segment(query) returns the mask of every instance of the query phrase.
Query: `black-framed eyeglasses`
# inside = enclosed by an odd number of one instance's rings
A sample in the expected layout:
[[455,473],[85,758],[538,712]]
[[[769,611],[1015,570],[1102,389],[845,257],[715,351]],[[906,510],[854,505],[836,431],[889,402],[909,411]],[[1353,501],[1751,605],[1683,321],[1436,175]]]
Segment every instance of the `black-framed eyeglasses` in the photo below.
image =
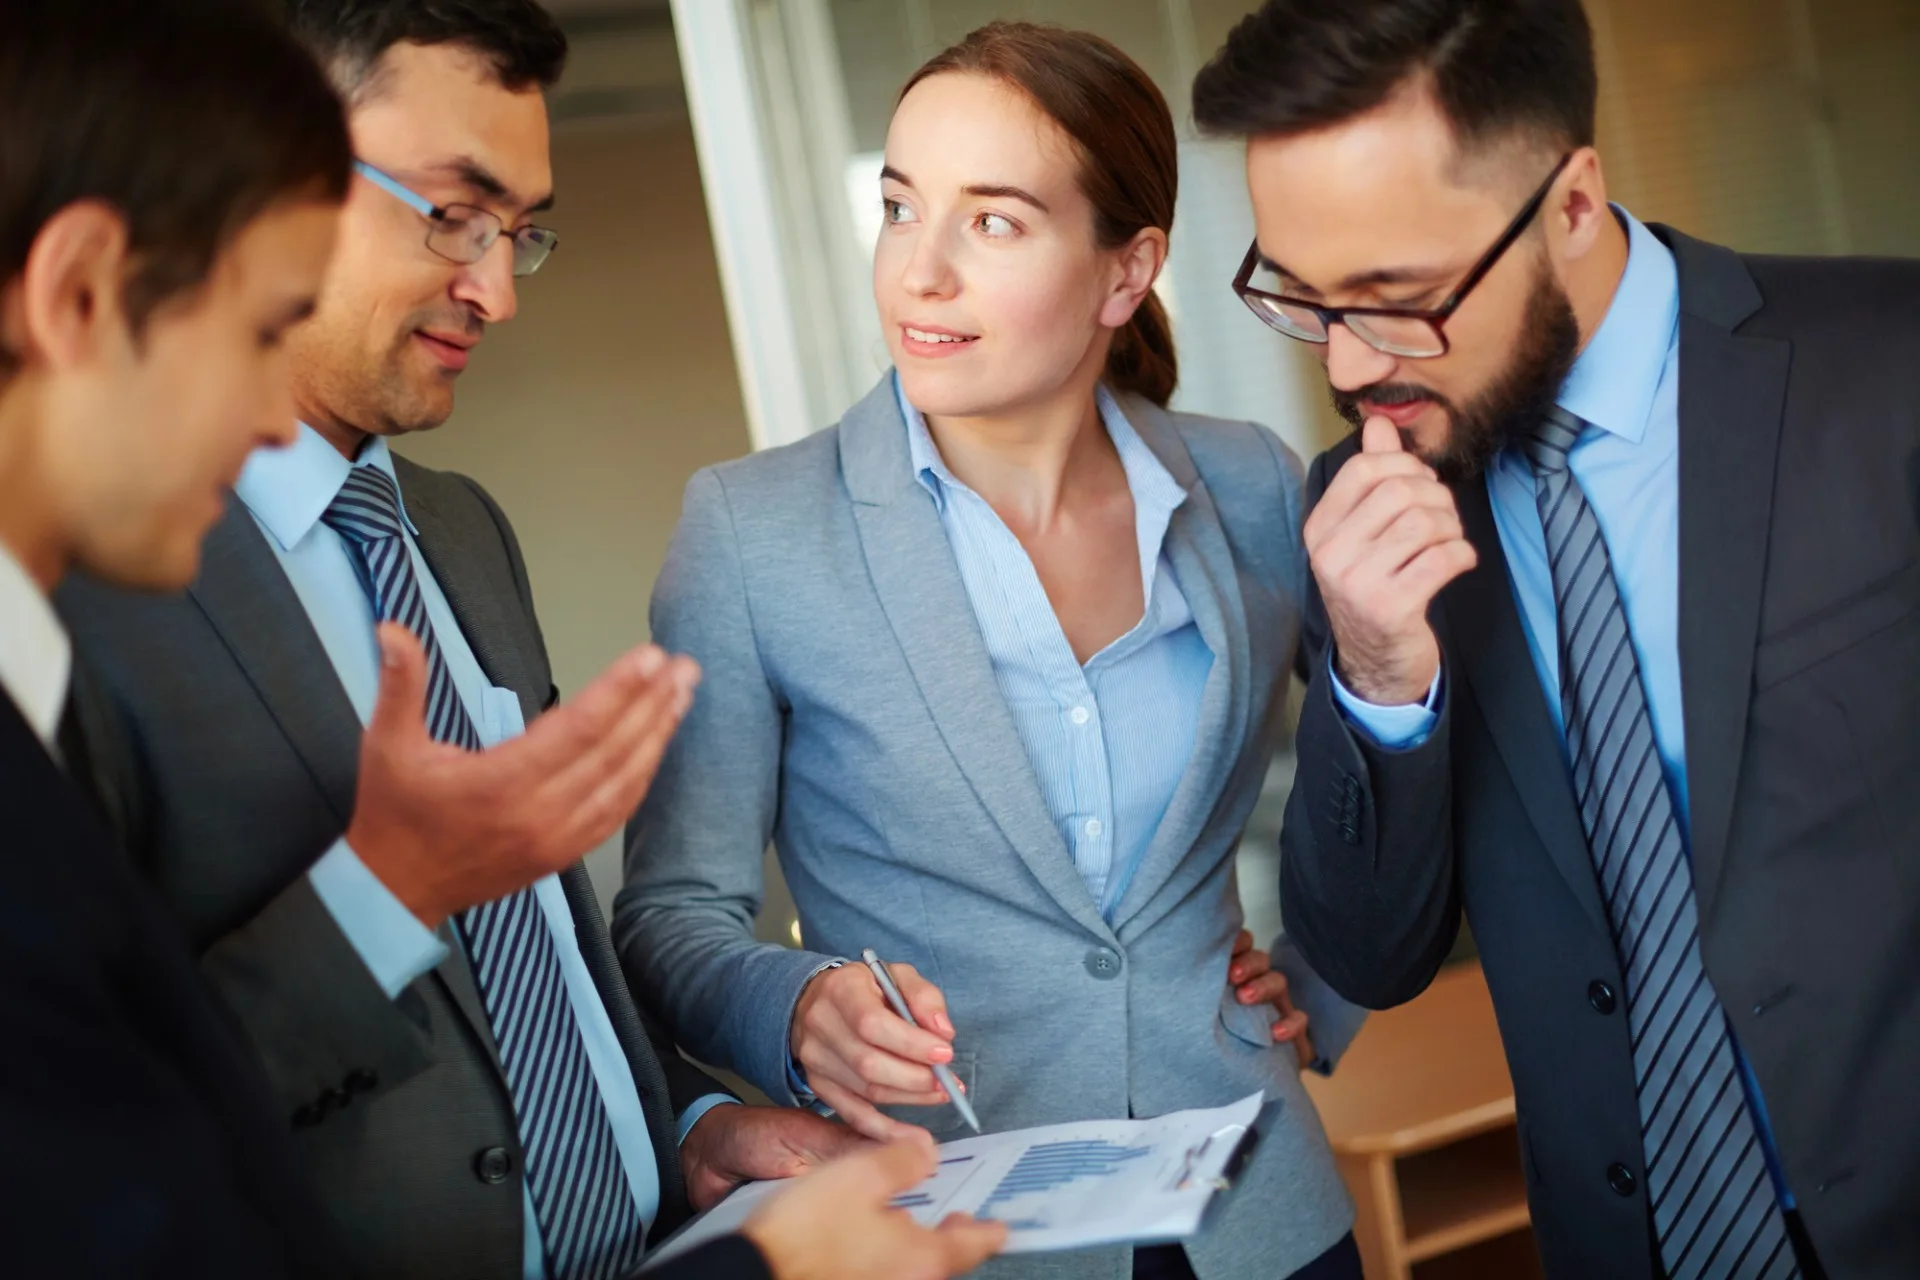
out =
[[1444,324],[1523,232],[1538,213],[1554,183],[1576,154],[1571,152],[1562,158],[1505,230],[1456,287],[1437,307],[1426,309],[1360,307],[1330,307],[1253,288],[1248,284],[1261,259],[1257,241],[1251,246],[1233,282],[1234,291],[1254,314],[1270,327],[1291,338],[1315,344],[1327,344],[1333,324],[1343,324],[1356,337],[1381,352],[1403,358],[1434,358],[1448,353],[1449,344],[1444,331]]
[[439,256],[466,266],[480,261],[502,234],[510,235],[513,248],[513,276],[522,277],[536,273],[559,243],[557,231],[530,225],[507,232],[503,221],[490,211],[466,204],[437,205],[375,166],[356,159],[354,167],[358,173],[420,213],[429,223],[426,246]]

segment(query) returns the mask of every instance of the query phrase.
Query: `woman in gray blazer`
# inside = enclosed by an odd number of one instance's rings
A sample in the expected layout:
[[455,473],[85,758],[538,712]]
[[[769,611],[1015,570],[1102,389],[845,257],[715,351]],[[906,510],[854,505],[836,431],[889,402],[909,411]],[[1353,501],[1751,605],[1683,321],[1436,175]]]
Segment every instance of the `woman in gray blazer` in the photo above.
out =
[[[1220,1105],[1261,1089],[1279,1104],[1234,1195],[1186,1246],[1000,1259],[991,1276],[1220,1279],[1358,1277],[1349,1206],[1289,1044],[1276,1044],[1263,955],[1242,953],[1233,850],[1260,788],[1295,652],[1303,581],[1299,461],[1264,428],[1167,412],[1176,372],[1167,318],[1150,291],[1166,255],[1176,191],[1176,139],[1164,100],[1138,66],[1095,36],[996,23],[937,58],[907,85],[889,132],[874,290],[896,368],[831,431],[697,474],[652,604],[655,640],[702,663],[705,683],[634,826],[613,928],[630,980],[698,1058],[732,1068],[777,1099],[825,1103],[870,1134],[907,1123],[958,1136],[929,1064],[949,1062],[991,1130]],[[754,940],[769,839],[800,911],[804,951]],[[894,963],[922,1030],[892,1015],[856,956],[869,946]]]

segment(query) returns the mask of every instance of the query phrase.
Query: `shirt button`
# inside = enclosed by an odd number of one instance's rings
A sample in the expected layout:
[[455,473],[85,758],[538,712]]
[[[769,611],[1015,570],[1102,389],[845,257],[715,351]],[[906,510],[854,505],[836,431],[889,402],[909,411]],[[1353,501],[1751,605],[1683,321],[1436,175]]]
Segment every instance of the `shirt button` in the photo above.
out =
[[1072,723],[1076,725],[1085,725],[1091,718],[1089,710],[1083,706],[1075,706],[1069,713]]
[[1102,822],[1097,818],[1086,821],[1084,828],[1085,834],[1089,837],[1097,838],[1101,835],[1104,829]]

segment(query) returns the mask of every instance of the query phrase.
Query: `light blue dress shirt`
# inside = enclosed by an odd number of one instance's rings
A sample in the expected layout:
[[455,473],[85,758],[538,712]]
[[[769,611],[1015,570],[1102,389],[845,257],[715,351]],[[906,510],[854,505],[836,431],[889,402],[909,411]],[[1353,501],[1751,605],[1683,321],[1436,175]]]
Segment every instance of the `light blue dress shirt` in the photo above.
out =
[[1144,855],[1191,757],[1205,684],[1213,661],[1162,546],[1173,514],[1188,495],[1144,443],[1104,386],[1098,393],[1099,411],[1124,469],[1135,505],[1135,528],[1145,608],[1141,622],[1082,665],[1075,656],[1026,550],[988,503],[949,472],[921,414],[900,395],[914,473],[934,498],[1001,690],[1047,807],[1092,898],[1110,920]]
[[[1563,384],[1556,402],[1588,425],[1569,454],[1569,465],[1598,521],[1609,552],[1646,692],[1656,745],[1672,795],[1682,839],[1691,842],[1678,642],[1679,421],[1678,277],[1672,253],[1642,224],[1618,206],[1613,207],[1629,235],[1629,261],[1606,315]],[[1518,448],[1501,451],[1486,474],[1490,502],[1533,662],[1566,754],[1558,655],[1557,612],[1532,469]],[[1375,708],[1347,690],[1335,675],[1334,692],[1348,718],[1387,747],[1411,747],[1423,740],[1437,718],[1432,706]],[[1784,1206],[1793,1208],[1758,1083],[1743,1052],[1737,1055],[1770,1170]]]
[[[284,450],[262,449],[251,457],[234,489],[264,533],[308,615],[355,711],[365,725],[377,700],[379,664],[373,605],[347,543],[321,519],[354,465],[375,467],[396,480],[386,441],[372,438],[353,465],[311,428],[303,425],[294,444]],[[649,1230],[659,1208],[659,1181],[654,1152],[632,1072],[578,945],[573,918],[558,878],[549,876],[532,887],[553,937],[568,992],[637,1207]],[[381,987],[393,998],[448,957],[448,944],[422,924],[366,867],[342,837],[308,873],[313,888]],[[522,711],[515,692],[491,685],[479,666],[419,548],[401,498],[409,550],[430,620],[453,681],[483,745],[490,747],[524,731]],[[530,1194],[525,1194],[525,1274],[528,1280],[548,1280],[543,1243]],[[678,1125],[681,1138],[710,1107],[733,1099],[714,1094],[689,1109]]]

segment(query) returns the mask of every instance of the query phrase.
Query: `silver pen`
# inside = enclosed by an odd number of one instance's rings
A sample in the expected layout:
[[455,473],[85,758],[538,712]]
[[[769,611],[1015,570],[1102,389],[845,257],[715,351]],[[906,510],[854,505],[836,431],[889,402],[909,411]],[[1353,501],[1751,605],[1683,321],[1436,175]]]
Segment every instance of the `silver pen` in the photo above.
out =
[[[885,964],[871,947],[862,950],[862,959],[878,982],[888,1002],[895,1012],[911,1026],[919,1026]],[[976,1133],[982,1132],[980,1123],[971,1105],[951,1070],[943,1064],[932,1064],[932,1071],[960,1115]]]

